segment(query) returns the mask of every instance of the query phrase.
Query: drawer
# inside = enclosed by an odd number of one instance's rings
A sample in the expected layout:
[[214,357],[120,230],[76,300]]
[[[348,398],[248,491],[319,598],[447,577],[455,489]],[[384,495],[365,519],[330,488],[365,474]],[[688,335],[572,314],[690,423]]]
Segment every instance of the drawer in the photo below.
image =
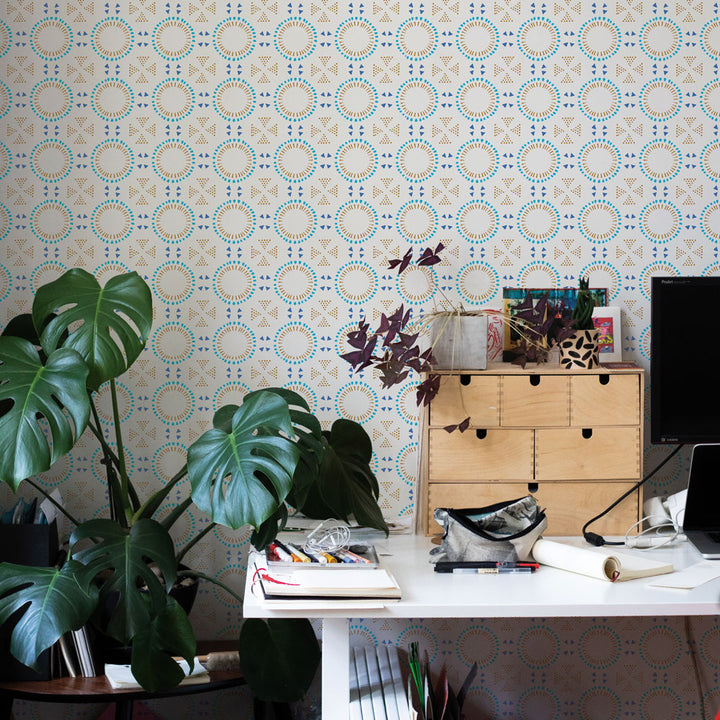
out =
[[437,395],[430,403],[429,416],[429,425],[442,427],[460,422],[467,417],[471,417],[471,425],[478,427],[499,427],[499,412],[500,378],[496,375],[462,374],[464,375],[441,375],[440,389]]
[[535,477],[536,481],[581,479],[600,480],[640,478],[640,428],[624,427],[594,427],[592,428],[573,428],[537,429],[535,436],[536,453],[535,464]]
[[[474,508],[522,497],[531,493],[546,513],[548,523],[547,536],[580,536],[584,524],[607,507],[631,487],[634,483],[603,482],[599,483],[577,482],[549,482],[538,484],[532,493],[527,483],[481,483],[429,484],[427,534],[437,534],[442,530],[433,519],[433,512],[436,507]],[[639,518],[639,495],[635,492],[625,499],[606,516],[592,525],[590,530],[605,535],[623,535]]]
[[539,427],[568,426],[570,417],[569,406],[569,378],[562,375],[549,375],[532,374],[515,376],[509,375],[503,376],[501,387],[501,407],[500,424],[504,427]]
[[633,374],[599,374],[597,375],[573,375],[570,379],[570,390],[571,426],[622,425],[640,425],[640,376]]
[[531,480],[533,476],[533,431],[526,429],[519,430],[495,429],[491,428],[448,433],[441,429],[430,429],[429,434],[429,447],[430,481],[464,481]]

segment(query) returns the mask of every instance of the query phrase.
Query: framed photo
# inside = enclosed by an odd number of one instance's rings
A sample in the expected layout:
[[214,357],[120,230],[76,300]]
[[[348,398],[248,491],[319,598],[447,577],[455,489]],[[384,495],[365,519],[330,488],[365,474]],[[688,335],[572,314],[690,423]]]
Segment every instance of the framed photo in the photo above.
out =
[[599,363],[614,362],[622,362],[622,339],[621,308],[613,306],[601,306],[593,308],[593,324],[599,331]]
[[[516,306],[522,303],[529,291],[534,303],[547,293],[550,301],[564,317],[569,317],[576,304],[578,288],[503,288],[503,309],[507,314],[512,315]],[[509,323],[504,323],[503,351],[510,351],[516,346],[519,338],[515,332],[510,328]],[[591,292],[595,301],[596,308],[600,306],[605,306],[607,302],[607,288],[591,288]]]

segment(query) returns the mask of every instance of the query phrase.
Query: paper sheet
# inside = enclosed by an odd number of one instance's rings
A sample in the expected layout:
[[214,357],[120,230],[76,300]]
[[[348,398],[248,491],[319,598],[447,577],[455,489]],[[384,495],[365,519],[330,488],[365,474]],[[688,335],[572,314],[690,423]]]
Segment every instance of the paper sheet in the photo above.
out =
[[[104,669],[106,677],[112,688],[116,689],[127,688],[139,688],[140,685],[133,675],[129,665],[110,664],[106,664]],[[194,666],[191,671],[186,661],[181,659],[178,663],[186,676],[179,684],[199,684],[209,681],[209,675],[206,669],[202,666],[197,657],[194,660]]]
[[675,572],[670,575],[660,577],[649,583],[651,586],[658,587],[684,589],[692,589],[712,580],[716,578],[720,577],[720,562],[716,561],[702,561],[680,571]]

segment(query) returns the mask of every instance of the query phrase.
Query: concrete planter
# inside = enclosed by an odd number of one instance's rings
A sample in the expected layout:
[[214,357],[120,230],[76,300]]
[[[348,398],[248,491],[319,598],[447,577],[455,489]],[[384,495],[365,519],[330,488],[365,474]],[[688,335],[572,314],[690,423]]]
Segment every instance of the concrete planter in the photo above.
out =
[[470,315],[448,314],[435,317],[431,323],[431,339],[435,361],[433,365],[433,369],[456,370],[485,370],[487,365],[487,340],[488,318],[484,315]]

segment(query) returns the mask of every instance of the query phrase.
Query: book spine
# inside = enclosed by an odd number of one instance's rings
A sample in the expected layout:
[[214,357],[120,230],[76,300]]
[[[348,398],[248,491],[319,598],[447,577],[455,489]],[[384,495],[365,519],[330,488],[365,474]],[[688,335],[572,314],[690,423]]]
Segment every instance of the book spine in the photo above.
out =
[[71,677],[77,677],[79,672],[77,662],[77,658],[75,654],[72,636],[69,632],[60,636],[58,641],[64,665],[68,675]]

